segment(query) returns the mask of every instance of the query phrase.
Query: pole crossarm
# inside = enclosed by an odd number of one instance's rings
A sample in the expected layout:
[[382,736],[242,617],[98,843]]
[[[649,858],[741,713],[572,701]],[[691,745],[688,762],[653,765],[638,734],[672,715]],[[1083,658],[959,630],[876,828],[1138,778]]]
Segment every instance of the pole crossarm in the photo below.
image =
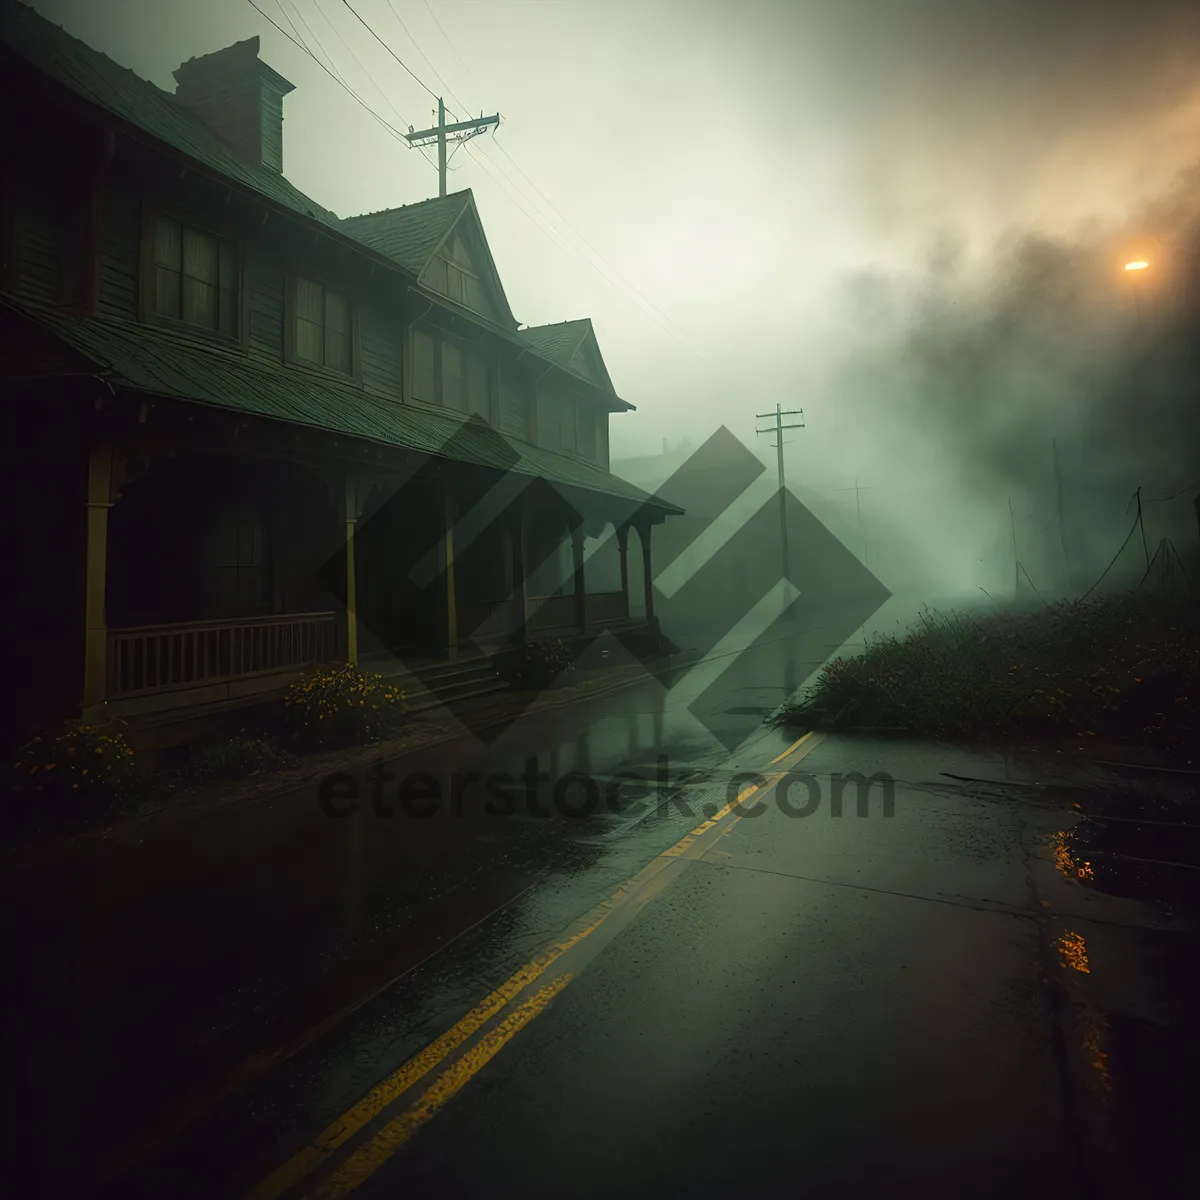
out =
[[[483,116],[447,125],[444,99],[438,97],[438,122],[436,126],[420,131],[414,131],[411,126],[405,137],[410,146],[438,145],[439,198],[447,196],[447,144],[451,141],[459,143],[478,135],[490,126],[499,124],[499,115]],[[447,137],[450,133],[458,136]]]
[[[436,141],[441,133],[445,135],[464,132],[478,133],[493,125],[498,126],[500,119],[498,113],[487,117],[483,116],[466,121],[457,122],[446,125],[442,128],[434,127],[420,131],[410,131],[404,136],[411,145],[426,145]],[[419,142],[418,139],[428,139]]]

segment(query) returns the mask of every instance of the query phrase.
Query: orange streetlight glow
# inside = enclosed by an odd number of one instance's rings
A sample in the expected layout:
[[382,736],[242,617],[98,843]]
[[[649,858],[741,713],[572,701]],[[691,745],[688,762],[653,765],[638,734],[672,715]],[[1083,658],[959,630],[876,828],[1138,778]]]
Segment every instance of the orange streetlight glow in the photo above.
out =
[[1134,271],[1147,269],[1149,265],[1148,261],[1144,260],[1135,260],[1125,264],[1124,270],[1129,271]]

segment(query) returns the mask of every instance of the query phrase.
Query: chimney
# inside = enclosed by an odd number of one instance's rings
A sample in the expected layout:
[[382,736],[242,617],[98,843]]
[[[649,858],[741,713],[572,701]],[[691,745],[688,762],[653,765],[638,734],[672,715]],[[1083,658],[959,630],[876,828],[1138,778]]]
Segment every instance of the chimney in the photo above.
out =
[[255,36],[226,48],[185,62],[173,73],[177,84],[176,97],[181,104],[203,120],[249,162],[282,173],[282,98],[295,87],[259,59],[259,38]]

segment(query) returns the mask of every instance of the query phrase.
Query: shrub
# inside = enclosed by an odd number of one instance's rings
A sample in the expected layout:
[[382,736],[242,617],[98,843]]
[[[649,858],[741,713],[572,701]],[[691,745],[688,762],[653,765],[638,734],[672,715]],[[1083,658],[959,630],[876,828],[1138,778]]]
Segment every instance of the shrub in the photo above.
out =
[[310,749],[328,748],[369,742],[378,738],[398,725],[406,710],[405,692],[385,682],[381,675],[364,673],[351,665],[318,669],[289,687],[283,702],[287,726],[300,745]]
[[134,799],[139,778],[132,748],[120,733],[106,726],[75,724],[37,735],[17,751],[12,767],[11,800],[15,825],[29,829],[109,818]]
[[1185,744],[1200,735],[1200,630],[1195,603],[1178,604],[1131,594],[1051,605],[1037,611],[968,615],[925,611],[905,637],[879,637],[859,656],[829,662],[802,696],[782,709],[776,720],[806,727],[887,726],[922,734],[1007,733],[1063,733]]
[[574,670],[574,660],[565,642],[558,638],[533,639],[509,650],[496,657],[495,664],[498,673],[515,686],[539,690],[560,685]]
[[263,771],[278,770],[294,765],[296,756],[267,738],[241,733],[234,737],[197,747],[189,758],[186,773],[190,781],[203,782],[241,777]]

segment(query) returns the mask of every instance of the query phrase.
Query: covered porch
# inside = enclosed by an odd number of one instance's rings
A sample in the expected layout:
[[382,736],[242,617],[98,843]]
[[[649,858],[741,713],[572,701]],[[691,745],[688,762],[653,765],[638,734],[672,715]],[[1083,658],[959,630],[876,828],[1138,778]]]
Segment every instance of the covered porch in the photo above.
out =
[[232,447],[192,447],[137,434],[97,440],[89,449],[86,547],[85,662],[82,716],[86,719],[122,718],[143,725],[270,702],[316,664],[348,663],[372,670],[483,658],[523,640],[550,637],[573,640],[655,627],[650,555],[652,519],[598,498],[573,496],[515,476],[485,476],[443,459],[410,472]]

